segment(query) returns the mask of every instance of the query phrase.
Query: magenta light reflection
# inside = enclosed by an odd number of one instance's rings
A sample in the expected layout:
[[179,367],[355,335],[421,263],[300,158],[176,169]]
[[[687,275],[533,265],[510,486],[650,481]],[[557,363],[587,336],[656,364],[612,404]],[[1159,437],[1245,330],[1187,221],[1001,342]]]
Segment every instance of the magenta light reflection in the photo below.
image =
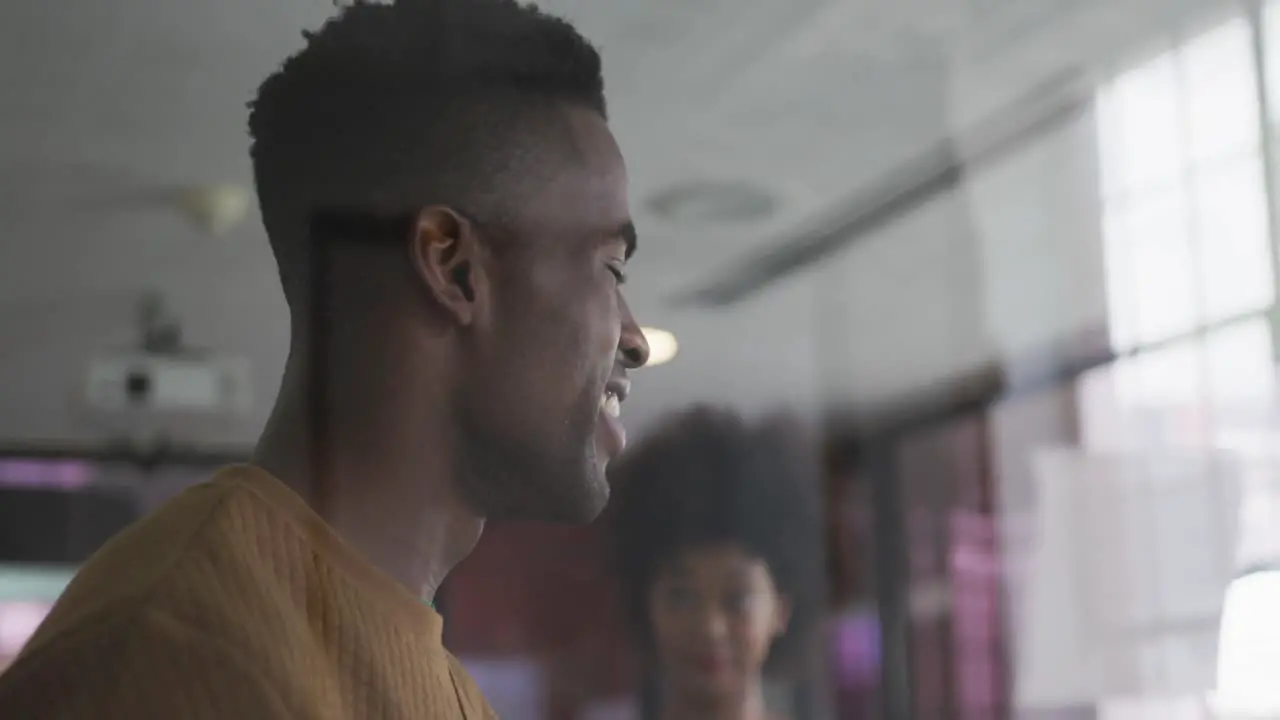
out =
[[0,487],[44,488],[48,489],[75,490],[91,484],[96,469],[91,463],[75,460],[0,459]]

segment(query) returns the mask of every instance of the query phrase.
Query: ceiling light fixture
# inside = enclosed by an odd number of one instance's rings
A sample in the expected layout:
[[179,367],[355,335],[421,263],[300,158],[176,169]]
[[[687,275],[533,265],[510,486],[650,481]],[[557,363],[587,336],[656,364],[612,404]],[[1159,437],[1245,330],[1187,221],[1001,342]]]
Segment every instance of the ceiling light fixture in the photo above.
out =
[[651,367],[664,364],[672,360],[678,354],[678,343],[674,335],[667,331],[650,327],[641,328],[649,346],[649,360],[644,367]]
[[231,231],[245,219],[252,201],[252,196],[249,190],[242,186],[231,184],[212,184],[182,188],[175,193],[178,209],[194,224],[205,233],[216,236],[223,235]]

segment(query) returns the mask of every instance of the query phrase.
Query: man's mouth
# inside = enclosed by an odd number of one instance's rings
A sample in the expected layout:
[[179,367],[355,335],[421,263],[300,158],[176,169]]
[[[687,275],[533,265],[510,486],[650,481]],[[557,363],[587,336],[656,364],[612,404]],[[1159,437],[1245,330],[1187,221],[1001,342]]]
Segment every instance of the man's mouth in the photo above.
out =
[[620,417],[622,403],[628,397],[630,390],[630,382],[627,378],[614,377],[607,382],[600,401],[600,407],[609,417],[616,418]]
[[607,415],[613,418],[619,418],[621,413],[621,400],[617,394],[611,391],[607,390],[602,395],[600,406],[601,410]]
[[624,378],[613,378],[606,385],[599,402],[600,418],[605,446],[604,450],[609,460],[618,456],[626,446],[626,434],[620,419],[622,402],[627,398],[630,388],[630,382]]

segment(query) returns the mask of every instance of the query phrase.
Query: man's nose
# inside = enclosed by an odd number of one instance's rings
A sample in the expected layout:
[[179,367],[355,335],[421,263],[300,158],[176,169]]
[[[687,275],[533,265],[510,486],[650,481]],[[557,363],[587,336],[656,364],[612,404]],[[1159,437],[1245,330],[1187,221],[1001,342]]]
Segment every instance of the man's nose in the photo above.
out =
[[649,361],[650,351],[648,342],[625,301],[620,298],[620,306],[622,318],[622,330],[619,342],[618,351],[622,364],[629,369],[635,369],[643,366]]

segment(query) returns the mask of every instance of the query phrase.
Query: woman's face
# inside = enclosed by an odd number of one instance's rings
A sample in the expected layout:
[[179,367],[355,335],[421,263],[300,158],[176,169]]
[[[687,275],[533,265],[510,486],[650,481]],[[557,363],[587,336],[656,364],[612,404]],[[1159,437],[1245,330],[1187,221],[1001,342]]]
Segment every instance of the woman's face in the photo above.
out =
[[789,617],[789,603],[778,593],[766,562],[748,554],[735,544],[719,544],[691,549],[681,554],[658,576],[651,588],[648,604],[655,646],[665,679],[673,691],[699,695],[709,699],[741,693],[758,676],[775,638],[784,631]]

